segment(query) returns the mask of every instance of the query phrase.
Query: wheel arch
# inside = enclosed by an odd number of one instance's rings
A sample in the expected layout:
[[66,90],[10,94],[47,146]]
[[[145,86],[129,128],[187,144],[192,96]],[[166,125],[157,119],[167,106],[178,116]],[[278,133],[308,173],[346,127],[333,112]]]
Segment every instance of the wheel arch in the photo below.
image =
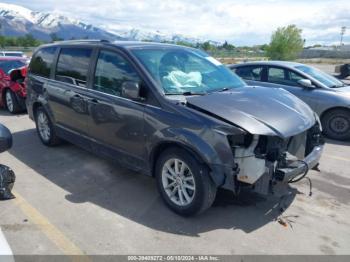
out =
[[39,107],[43,107],[43,104],[40,102],[37,101],[33,103],[32,108],[34,118],[36,118],[36,111]]
[[3,104],[1,105],[6,106],[5,95],[6,91],[9,89],[11,89],[7,86],[1,89],[0,97],[1,95],[0,99],[0,103],[1,101],[0,105]]
[[151,151],[149,158],[149,165],[150,175],[154,177],[155,173],[156,161],[162,152],[167,149],[173,147],[182,149],[188,152],[193,156],[194,156],[197,161],[203,165],[208,168],[209,173],[212,180],[216,185],[216,186],[220,186],[224,184],[225,178],[225,171],[221,165],[212,164],[209,158],[208,160],[205,155],[200,153],[199,151],[189,145],[182,143],[178,141],[163,141],[156,145]]
[[149,159],[150,166],[151,176],[155,176],[155,169],[157,160],[159,157],[161,153],[170,148],[178,148],[186,151],[195,157],[196,160],[205,165],[207,166],[210,171],[210,166],[204,161],[203,157],[198,154],[197,152],[187,145],[184,144],[176,141],[165,141],[157,144],[152,150]]
[[325,115],[332,111],[337,110],[344,110],[350,113],[350,108],[343,106],[339,106],[335,107],[332,107],[325,110],[321,113],[320,117],[321,121],[322,121]]

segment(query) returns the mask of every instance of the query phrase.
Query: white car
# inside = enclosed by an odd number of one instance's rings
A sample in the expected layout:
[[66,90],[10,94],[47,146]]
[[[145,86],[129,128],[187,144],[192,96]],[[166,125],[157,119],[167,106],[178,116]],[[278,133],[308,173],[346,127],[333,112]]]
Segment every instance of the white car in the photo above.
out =
[[21,51],[0,51],[0,56],[6,56],[21,57],[27,58],[27,56]]

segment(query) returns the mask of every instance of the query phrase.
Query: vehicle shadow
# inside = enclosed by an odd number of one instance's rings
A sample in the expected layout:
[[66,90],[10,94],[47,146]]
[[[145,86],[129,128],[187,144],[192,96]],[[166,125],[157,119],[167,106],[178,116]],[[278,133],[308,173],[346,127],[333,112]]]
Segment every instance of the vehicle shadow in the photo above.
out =
[[21,116],[27,114],[27,112],[20,112],[16,114],[12,114],[8,111],[6,110],[8,109],[2,108],[0,106],[0,116]]
[[348,141],[342,141],[334,140],[327,138],[326,137],[325,141],[327,144],[340,145],[346,146],[350,146],[350,140]]
[[[254,231],[271,222],[276,220],[281,213],[278,205],[281,199],[275,196],[265,198],[244,189],[241,196],[234,198],[230,191],[220,190],[212,208],[199,216],[188,218],[184,218],[175,214],[164,205],[157,191],[155,180],[150,177],[130,171],[118,166],[110,161],[101,158],[68,143],[54,148],[45,147],[40,142],[34,129],[29,129],[24,131],[13,133],[14,147],[8,152],[13,156],[28,166],[40,175],[70,193],[65,196],[65,200],[74,203],[80,203],[89,202],[148,227],[169,233],[193,236],[199,236],[201,233],[219,229],[239,229],[248,233]],[[289,195],[284,203],[287,208],[298,193],[294,188],[288,188]]]

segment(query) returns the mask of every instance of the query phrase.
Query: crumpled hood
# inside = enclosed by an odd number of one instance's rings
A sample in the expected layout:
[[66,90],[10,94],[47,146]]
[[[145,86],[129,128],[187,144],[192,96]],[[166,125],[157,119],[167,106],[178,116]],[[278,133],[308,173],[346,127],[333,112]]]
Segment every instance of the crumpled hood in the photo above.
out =
[[290,137],[300,133],[311,127],[315,124],[315,116],[313,111],[302,101],[287,91],[280,89],[260,87],[244,87],[242,88],[233,89],[223,92],[217,92],[202,96],[196,96],[186,97],[188,106],[208,113],[233,124],[239,126],[252,134],[262,135],[277,136],[284,138]]

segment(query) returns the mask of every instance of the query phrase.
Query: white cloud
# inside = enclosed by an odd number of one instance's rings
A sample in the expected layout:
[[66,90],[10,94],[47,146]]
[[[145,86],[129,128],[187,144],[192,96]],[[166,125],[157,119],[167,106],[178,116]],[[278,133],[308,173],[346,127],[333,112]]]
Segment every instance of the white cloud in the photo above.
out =
[[151,30],[159,30],[166,33],[179,33],[195,37],[208,38],[221,41],[228,40],[238,44],[251,44],[268,42],[272,31],[278,27],[290,24],[294,24],[303,29],[303,36],[308,43],[323,42],[334,42],[339,41],[340,27],[344,25],[349,27],[344,40],[350,41],[350,0],[321,0],[317,1],[287,0],[269,0],[265,1],[255,0],[238,1],[234,0],[195,0],[191,1],[181,0],[130,0],[126,1],[118,0],[105,0],[101,1],[91,0],[63,0],[59,1],[53,0],[13,0],[4,2],[22,5],[35,10],[44,11],[54,11],[98,25],[108,29],[137,28]]

